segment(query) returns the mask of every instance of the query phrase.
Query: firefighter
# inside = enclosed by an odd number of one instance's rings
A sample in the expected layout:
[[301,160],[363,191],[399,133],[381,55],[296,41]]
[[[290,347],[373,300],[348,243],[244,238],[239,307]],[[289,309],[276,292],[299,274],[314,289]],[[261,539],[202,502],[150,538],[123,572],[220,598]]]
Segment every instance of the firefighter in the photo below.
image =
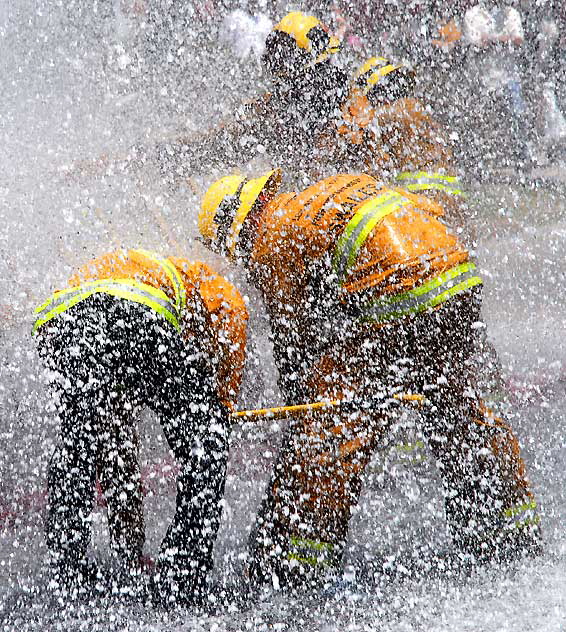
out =
[[306,179],[310,181],[337,171],[362,170],[386,181],[395,181],[410,190],[424,192],[441,201],[450,222],[465,228],[471,235],[470,212],[463,204],[463,190],[456,171],[447,133],[416,96],[416,74],[407,66],[379,57],[371,57],[353,73],[346,69],[339,41],[317,17],[294,10],[276,24],[267,37],[261,63],[264,75],[270,83],[270,90],[237,110],[231,120],[204,134],[164,143],[159,148],[159,158],[164,174],[174,179],[209,166],[239,165],[243,157],[265,159],[266,154],[285,166],[295,182]]
[[278,128],[277,147],[286,142],[300,146],[306,143],[312,146],[313,140],[324,131],[339,115],[338,105],[346,99],[348,88],[348,78],[345,72],[332,63],[334,55],[340,51],[339,42],[316,17],[299,12],[290,12],[277,24],[267,38],[262,63],[265,75],[272,81],[273,89],[259,111],[264,124],[273,121]]
[[[457,549],[480,559],[534,549],[538,541],[538,517],[518,445],[510,427],[486,407],[475,390],[474,339],[481,324],[481,277],[459,239],[438,219],[438,209],[425,197],[383,185],[369,175],[344,174],[330,177],[302,191],[276,195],[282,174],[277,170],[251,180],[238,175],[224,177],[211,185],[203,198],[199,221],[200,232],[210,247],[246,267],[251,282],[261,291],[270,317],[281,388],[289,403],[342,398],[371,402],[381,393],[410,392],[423,394],[428,402],[422,412],[422,429],[442,474],[447,522]],[[352,508],[358,501],[363,470],[394,418],[386,408],[376,405],[365,410],[348,414],[318,414],[293,423],[286,437],[251,540],[251,576],[254,581],[292,585],[323,581],[328,572],[340,569]]]
[[212,565],[212,549],[220,521],[227,455],[229,410],[235,406],[244,363],[247,311],[237,290],[205,264],[137,249],[115,251],[88,262],[70,279],[68,288],[54,293],[35,313],[34,333],[52,384],[61,433],[48,470],[49,506],[46,535],[55,584],[65,591],[88,590],[98,571],[86,560],[97,473],[107,504],[114,557],[134,580],[138,576],[145,537],[135,414],[146,405],[158,414],[165,436],[179,466],[175,514],[161,545],[154,580],[157,598],[170,602],[189,602],[203,597],[208,573]]
[[466,202],[466,195],[458,173],[447,132],[433,117],[430,111],[417,96],[416,73],[408,66],[380,57],[371,57],[355,71],[348,98],[341,106],[342,119],[337,131],[342,142],[334,145],[341,153],[334,158],[341,166],[364,171],[379,179],[401,186],[409,191],[425,194],[441,204],[449,224],[459,227],[464,235],[468,247],[474,247],[475,235],[471,222],[471,212]]
[[243,156],[252,157],[276,156],[297,171],[308,171],[317,148],[317,138],[330,127],[336,127],[340,119],[339,105],[348,95],[348,75],[331,62],[340,48],[338,40],[329,33],[327,27],[316,17],[295,11],[288,14],[274,26],[267,38],[261,64],[265,76],[271,84],[271,89],[237,110],[231,120],[204,134],[163,143],[159,148],[159,159],[162,170],[167,177],[178,177],[210,165],[226,167],[226,164],[239,165]]
[[[339,166],[363,170],[377,178],[402,187],[408,192],[425,196],[442,208],[442,219],[455,229],[468,250],[473,252],[477,249],[476,209],[468,203],[468,195],[458,173],[447,132],[432,116],[429,108],[424,106],[416,96],[417,92],[415,72],[407,66],[379,57],[373,57],[360,66],[356,72],[348,100],[342,107],[343,121],[338,131],[343,143],[334,143],[340,154],[334,158]],[[483,378],[482,389],[489,399],[501,399],[504,389],[501,363],[496,351],[486,335],[479,335],[477,342],[477,360]]]

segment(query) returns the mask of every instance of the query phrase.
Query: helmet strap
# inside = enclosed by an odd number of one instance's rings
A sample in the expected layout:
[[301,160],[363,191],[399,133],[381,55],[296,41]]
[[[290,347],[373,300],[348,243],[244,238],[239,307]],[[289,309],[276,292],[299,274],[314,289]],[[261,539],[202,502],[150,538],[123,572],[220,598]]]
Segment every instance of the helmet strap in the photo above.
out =
[[258,225],[260,221],[260,216],[267,202],[261,194],[253,205],[246,217],[243,224],[239,235],[237,249],[237,255],[240,262],[247,266],[252,250],[255,238],[257,234]]
[[214,217],[213,221],[217,226],[216,237],[214,241],[216,242],[218,251],[223,254],[227,254],[227,242],[229,231],[232,225],[236,213],[240,203],[240,194],[247,180],[243,179],[234,194],[225,196],[219,205]]

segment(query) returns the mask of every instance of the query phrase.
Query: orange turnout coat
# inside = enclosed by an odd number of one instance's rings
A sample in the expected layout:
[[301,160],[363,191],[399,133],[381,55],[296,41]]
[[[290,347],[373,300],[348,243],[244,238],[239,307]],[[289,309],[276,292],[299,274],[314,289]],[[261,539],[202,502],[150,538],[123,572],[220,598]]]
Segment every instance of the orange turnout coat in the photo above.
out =
[[402,98],[390,103],[374,107],[358,88],[352,88],[349,97],[341,107],[342,121],[338,127],[338,133],[342,140],[338,145],[341,149],[342,161],[354,170],[360,169],[379,179],[397,184],[410,191],[423,193],[441,204],[448,223],[455,227],[464,227],[473,237],[468,209],[465,204],[465,193],[457,172],[447,132],[433,117],[430,111],[417,98]]
[[[275,197],[264,210],[250,257],[252,276],[262,291],[275,328],[286,330],[281,340],[295,340],[297,348],[314,357],[324,342],[329,318],[339,305],[344,316],[358,310],[361,318],[364,306],[377,299],[405,293],[469,260],[468,251],[440,220],[442,207],[423,196],[384,186],[370,175],[355,175],[339,175],[323,180],[299,193],[288,193]],[[363,228],[365,239],[340,240],[346,231],[351,229],[354,236],[369,217],[369,221]],[[326,296],[313,296],[313,282],[326,289]],[[295,365],[290,373],[303,372],[300,364],[304,359],[295,354]],[[291,361],[290,354],[285,352],[286,363]],[[280,344],[287,348],[287,341]]]
[[[246,306],[238,290],[206,264],[170,256],[167,261],[174,266],[180,276],[186,295],[187,305],[196,308],[184,310],[182,317],[182,333],[184,337],[201,336],[203,332],[211,332],[206,341],[209,361],[214,364],[219,397],[230,409],[234,408],[242,377],[245,360],[246,328],[248,315]],[[175,301],[175,286],[163,267],[144,251],[131,249],[113,252],[94,259],[79,269],[69,280],[69,287],[80,286],[91,281],[121,279],[132,279],[163,291],[171,301]],[[206,319],[204,324],[198,324],[198,316]]]

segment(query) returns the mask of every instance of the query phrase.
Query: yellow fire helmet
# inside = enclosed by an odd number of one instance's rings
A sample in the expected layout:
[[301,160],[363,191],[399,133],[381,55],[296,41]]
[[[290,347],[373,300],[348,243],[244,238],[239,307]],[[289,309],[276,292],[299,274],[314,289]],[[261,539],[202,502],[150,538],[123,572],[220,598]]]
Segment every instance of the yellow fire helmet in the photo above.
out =
[[405,65],[400,63],[394,63],[382,57],[372,57],[365,61],[356,71],[354,77],[354,82],[373,105],[394,101],[401,98],[409,96],[414,92],[415,82],[415,73]]
[[241,175],[229,175],[218,180],[210,186],[203,197],[198,219],[199,230],[206,243],[212,247],[215,251],[227,254],[232,258],[237,258],[244,237],[242,230],[246,219],[252,210],[260,210],[264,204],[271,200],[279,188],[282,176],[281,169],[275,169],[255,179],[247,179]]
[[324,61],[340,50],[340,43],[339,39],[329,34],[327,27],[314,16],[305,14],[299,11],[289,13],[276,25],[268,36],[262,62],[268,73],[273,76],[290,75]]

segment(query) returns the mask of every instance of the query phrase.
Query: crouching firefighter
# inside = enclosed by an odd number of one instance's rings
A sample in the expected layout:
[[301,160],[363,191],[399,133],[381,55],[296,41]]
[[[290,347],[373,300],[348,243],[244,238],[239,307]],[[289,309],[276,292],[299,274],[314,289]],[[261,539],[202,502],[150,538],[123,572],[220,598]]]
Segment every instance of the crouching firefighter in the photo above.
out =
[[251,282],[261,291],[270,317],[280,385],[288,404],[353,397],[359,403],[358,410],[316,413],[290,424],[250,542],[250,576],[255,582],[295,586],[320,582],[340,569],[352,510],[359,499],[363,471],[393,421],[387,407],[363,405],[393,392],[424,394],[421,429],[438,464],[443,482],[446,518],[456,548],[479,559],[536,549],[539,538],[538,515],[516,439],[508,425],[487,409],[475,391],[476,363],[470,361],[480,320],[482,281],[466,250],[419,196],[383,185],[368,175],[338,175],[321,181],[302,191],[275,195],[282,175],[274,170],[258,179],[230,175],[214,183],[204,195],[199,221],[200,231],[211,247],[246,267]]
[[138,409],[147,405],[158,415],[166,438],[179,467],[175,513],[160,548],[153,584],[158,598],[170,602],[189,602],[203,598],[208,573],[212,565],[212,551],[220,520],[227,457],[229,414],[238,394],[244,362],[247,312],[238,290],[204,264],[141,250],[120,250],[90,261],[70,279],[68,288],[58,291],[36,310],[34,328],[40,351],[48,370],[60,424],[60,437],[48,470],[49,505],[46,535],[54,577],[62,588],[80,589],[93,579],[92,565],[86,560],[97,475],[108,507],[110,533],[115,557],[133,578],[137,576],[145,539],[136,420]]

